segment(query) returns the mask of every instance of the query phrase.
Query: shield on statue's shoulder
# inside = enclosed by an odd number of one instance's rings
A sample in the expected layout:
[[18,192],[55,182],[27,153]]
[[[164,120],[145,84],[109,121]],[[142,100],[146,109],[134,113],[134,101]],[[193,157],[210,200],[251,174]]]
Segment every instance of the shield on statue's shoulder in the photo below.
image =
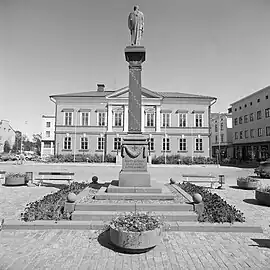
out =
[[134,30],[135,28],[136,21],[136,17],[134,13],[133,12],[129,14],[128,21],[128,27],[130,30]]

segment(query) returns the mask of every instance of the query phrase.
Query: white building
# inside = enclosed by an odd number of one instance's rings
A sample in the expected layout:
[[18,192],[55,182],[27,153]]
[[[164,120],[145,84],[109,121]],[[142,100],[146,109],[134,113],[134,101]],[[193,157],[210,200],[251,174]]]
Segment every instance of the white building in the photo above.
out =
[[55,117],[53,116],[47,116],[43,115],[42,118],[42,130],[41,149],[41,156],[42,158],[48,156],[48,155],[52,155],[54,154],[55,136]]

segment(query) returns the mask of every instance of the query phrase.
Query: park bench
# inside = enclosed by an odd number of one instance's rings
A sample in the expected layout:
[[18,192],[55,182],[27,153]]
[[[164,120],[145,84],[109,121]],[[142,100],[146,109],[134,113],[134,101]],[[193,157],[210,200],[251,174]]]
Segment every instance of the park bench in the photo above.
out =
[[37,177],[34,179],[39,181],[39,186],[42,185],[44,180],[49,181],[47,180],[62,181],[68,181],[69,186],[72,180],[73,182],[74,178],[74,172],[58,171],[51,172],[51,171],[44,171],[38,173],[38,177]]
[[211,188],[213,188],[213,184],[217,183],[221,184],[221,185],[219,188],[222,187],[222,183],[223,185],[224,183],[224,179],[220,181],[216,176],[210,175],[203,175],[187,174],[183,174],[182,177],[186,179],[182,182],[185,183],[185,182],[200,183],[209,183],[211,184]]

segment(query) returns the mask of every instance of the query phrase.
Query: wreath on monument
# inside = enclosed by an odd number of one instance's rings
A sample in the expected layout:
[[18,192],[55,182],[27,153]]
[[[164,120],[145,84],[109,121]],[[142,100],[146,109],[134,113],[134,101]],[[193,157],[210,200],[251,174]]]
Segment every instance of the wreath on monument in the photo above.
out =
[[124,153],[125,151],[127,155],[131,158],[133,158],[133,159],[138,157],[142,152],[143,150],[143,158],[145,158],[145,147],[135,146],[135,145],[131,147],[123,146],[122,147],[121,155],[123,159],[124,157]]

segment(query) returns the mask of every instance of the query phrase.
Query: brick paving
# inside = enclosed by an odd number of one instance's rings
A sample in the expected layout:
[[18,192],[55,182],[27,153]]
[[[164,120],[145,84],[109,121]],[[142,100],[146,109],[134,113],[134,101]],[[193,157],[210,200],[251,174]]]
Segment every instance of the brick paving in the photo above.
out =
[[[210,172],[217,175],[221,173],[225,174],[226,181],[225,190],[211,190],[217,193],[229,203],[244,212],[248,224],[261,225],[264,230],[264,234],[236,233],[200,233],[174,232],[164,233],[161,244],[149,252],[135,255],[117,253],[108,245],[106,235],[102,234],[99,238],[101,245],[97,239],[99,232],[89,231],[57,230],[37,230],[0,231],[0,269],[90,269],[212,269],[270,269],[270,233],[269,229],[270,219],[270,207],[256,205],[254,191],[236,189],[229,186],[236,186],[236,176],[245,176],[251,174],[253,170],[246,170],[230,168],[180,167],[171,167],[166,170],[162,168],[151,168],[151,175],[159,182],[167,183],[169,176],[179,180],[182,173],[206,173]],[[41,198],[48,193],[54,192],[58,189],[54,187],[8,187],[0,186],[0,216],[6,219],[17,219],[27,203]],[[85,170],[88,175],[90,170],[99,176],[104,174],[104,179],[109,180],[109,173],[113,177],[119,173],[119,167],[112,167],[108,169],[108,173],[104,173],[104,167],[93,167]],[[268,185],[270,181],[266,180],[263,184]],[[80,181],[86,177],[81,174]]]

